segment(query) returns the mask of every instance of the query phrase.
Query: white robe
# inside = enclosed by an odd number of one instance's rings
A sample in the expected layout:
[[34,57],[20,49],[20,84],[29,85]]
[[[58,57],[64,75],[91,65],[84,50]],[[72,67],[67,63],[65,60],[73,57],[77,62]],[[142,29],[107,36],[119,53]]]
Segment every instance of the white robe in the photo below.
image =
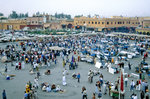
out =
[[63,85],[64,85],[68,84],[66,82],[66,78],[67,77],[63,76],[62,81],[63,81]]
[[48,67],[50,67],[50,62],[47,62]]
[[34,81],[35,87],[39,87],[38,79],[34,79]]
[[23,61],[22,64],[22,69],[26,68],[24,67],[25,63]]

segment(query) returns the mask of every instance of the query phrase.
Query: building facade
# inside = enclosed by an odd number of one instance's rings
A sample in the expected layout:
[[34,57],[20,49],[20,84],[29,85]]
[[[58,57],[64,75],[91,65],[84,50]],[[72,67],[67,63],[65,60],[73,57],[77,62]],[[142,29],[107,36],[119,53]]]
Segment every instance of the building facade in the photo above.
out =
[[54,22],[44,23],[43,27],[44,29],[48,29],[57,30],[62,29],[62,27],[59,21],[52,21]]
[[6,20],[0,21],[0,30],[20,30],[27,26],[26,21],[25,19],[8,19],[10,20]]
[[150,35],[150,28],[137,28],[136,31],[137,34]]
[[140,23],[140,27],[137,28],[136,31],[137,34],[150,35],[150,17],[140,17],[139,19]]
[[35,16],[31,17],[28,17],[27,20],[27,27],[29,27],[29,29],[40,29],[38,28],[42,29],[43,28],[43,24],[46,23],[46,17],[40,16]]
[[101,18],[93,17],[95,18],[81,17],[75,17],[74,20],[75,29],[89,30],[102,31],[116,31],[129,32],[130,30],[134,31],[136,27],[138,27],[140,23],[138,19],[139,18],[133,17],[135,18],[127,17],[119,17],[105,18]]
[[70,20],[72,19],[68,20],[60,20],[60,23],[62,27],[62,29],[70,29],[74,28],[74,20]]

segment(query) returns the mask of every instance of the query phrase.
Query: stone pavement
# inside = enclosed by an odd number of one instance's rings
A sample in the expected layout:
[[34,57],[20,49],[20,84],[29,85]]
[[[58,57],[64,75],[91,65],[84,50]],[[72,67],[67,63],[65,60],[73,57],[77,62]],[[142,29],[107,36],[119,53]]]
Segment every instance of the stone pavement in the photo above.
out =
[[[73,70],[68,70],[69,69],[68,64],[66,67],[68,71],[69,73],[70,74],[66,76],[67,86],[62,86],[62,73],[63,69],[62,62],[62,58],[58,57],[57,58],[57,64],[52,63],[51,67],[49,67],[51,71],[51,75],[43,75],[47,68],[42,68],[41,67],[40,72],[42,75],[39,80],[39,84],[41,84],[43,82],[48,82],[49,84],[53,84],[60,85],[61,88],[66,90],[66,92],[64,93],[59,93],[49,92],[51,93],[44,92],[39,88],[37,91],[39,99],[80,99],[82,98],[81,89],[84,85],[86,87],[87,91],[88,99],[91,99],[92,97],[92,93],[95,92],[95,82],[99,80],[99,76],[94,76],[93,82],[91,85],[88,81],[88,73],[90,69],[94,70],[98,69],[92,64],[91,64],[83,62],[79,62],[78,65],[79,65],[77,69]],[[33,82],[35,75],[31,75],[29,74],[30,64],[26,64],[24,70],[15,70],[15,66],[13,67],[10,66],[10,63],[8,63],[8,74],[14,74],[16,75],[13,80],[6,81],[4,76],[0,74],[0,93],[2,93],[2,90],[5,88],[8,99],[23,99],[25,88],[26,83],[29,81]],[[114,83],[120,75],[121,74],[115,74],[113,75],[107,72],[106,69],[100,69],[100,71],[103,75],[104,76],[104,80],[113,82]],[[137,58],[135,58],[130,60],[131,64],[134,64],[132,65],[132,69],[130,72],[128,69],[124,72],[130,73],[135,71],[134,67],[138,65],[140,63],[141,57]],[[128,86],[126,89],[125,87],[125,99],[129,99],[129,96],[134,92],[130,92],[129,90],[129,87],[130,81],[133,79],[135,81],[138,79],[130,78],[129,77]],[[81,77],[81,79],[80,83],[77,83],[77,79],[73,79],[71,76],[73,72],[78,73],[80,73]],[[108,96],[108,94],[102,96],[102,99],[112,99],[112,97]],[[1,72],[4,68],[4,64],[2,63],[0,63],[1,64],[0,69]],[[147,79],[149,84],[150,84],[150,79],[147,78],[147,76],[146,74],[146,79]],[[146,62],[148,62],[150,65],[150,58],[148,58]],[[139,96],[140,95],[138,91],[135,91],[135,93]],[[0,94],[0,97],[2,97],[2,94]],[[70,57],[71,59],[71,54]]]

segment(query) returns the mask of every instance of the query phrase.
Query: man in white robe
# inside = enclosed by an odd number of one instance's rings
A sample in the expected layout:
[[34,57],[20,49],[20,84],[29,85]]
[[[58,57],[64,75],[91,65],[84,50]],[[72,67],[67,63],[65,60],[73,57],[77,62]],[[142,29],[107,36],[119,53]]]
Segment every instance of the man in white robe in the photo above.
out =
[[66,78],[64,74],[62,79],[64,87],[66,84],[67,86],[66,79]]
[[25,64],[23,60],[22,63],[22,69],[26,68],[24,66]]

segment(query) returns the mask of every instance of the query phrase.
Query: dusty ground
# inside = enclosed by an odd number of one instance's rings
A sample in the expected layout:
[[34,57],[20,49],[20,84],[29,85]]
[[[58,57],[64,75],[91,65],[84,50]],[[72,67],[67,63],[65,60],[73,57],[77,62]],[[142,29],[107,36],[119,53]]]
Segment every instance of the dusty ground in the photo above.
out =
[[[48,76],[42,74],[46,71],[47,67],[46,68],[42,68],[41,67],[40,72],[42,75],[39,80],[39,84],[41,84],[43,82],[49,82],[47,83],[52,84],[54,83],[58,85],[60,85],[61,88],[66,90],[66,92],[64,93],[59,93],[49,92],[51,93],[42,92],[40,88],[37,91],[39,99],[80,99],[82,98],[81,89],[84,85],[86,87],[88,96],[88,99],[91,99],[92,97],[92,93],[95,92],[95,82],[99,80],[99,76],[94,76],[94,79],[92,84],[89,83],[87,77],[89,76],[87,76],[89,69],[96,70],[94,69],[98,69],[92,64],[87,63],[83,62],[79,62],[78,65],[79,65],[77,69],[73,70],[68,70],[68,64],[66,67],[69,73],[70,74],[66,76],[67,84],[67,86],[62,86],[62,70],[63,72],[62,59],[59,57],[57,57],[58,62],[57,62],[56,66],[53,62],[51,65],[50,69],[52,74]],[[8,74],[14,74],[16,75],[13,80],[6,81],[4,76],[0,74],[0,93],[1,93],[4,88],[6,90],[7,98],[10,99],[23,99],[24,92],[25,90],[25,86],[28,81],[30,81],[33,83],[35,75],[31,75],[29,74],[30,64],[25,64],[25,69],[23,70],[15,70],[15,67],[11,67],[10,64],[9,62],[8,65]],[[106,69],[100,69],[100,71],[104,76],[104,80],[115,82],[120,74],[115,74],[113,75],[107,72]],[[135,58],[130,60],[132,65],[132,69],[133,70],[129,71],[128,68],[124,70],[128,73],[135,72],[134,66],[136,66],[140,63],[141,59],[141,57],[138,58]],[[138,79],[130,78],[129,79],[128,87],[126,88],[125,89],[126,93],[125,94],[125,99],[129,99],[129,96],[133,93],[129,91],[129,87],[130,81],[133,79],[135,81]],[[71,76],[73,72],[78,73],[82,74],[81,75],[81,79],[80,83],[77,83],[77,79],[73,79]],[[103,98],[101,99],[111,99],[112,97],[111,98],[108,94],[102,96]],[[4,70],[4,64],[2,63],[0,63],[1,64],[0,68],[0,72]],[[147,79],[149,84],[150,84],[150,79],[145,75]],[[1,47],[7,44],[5,44],[0,43]],[[146,61],[150,64],[150,58]],[[139,92],[135,91],[135,94],[136,92],[139,98]],[[1,95],[3,94],[0,94],[0,98],[1,99]]]

